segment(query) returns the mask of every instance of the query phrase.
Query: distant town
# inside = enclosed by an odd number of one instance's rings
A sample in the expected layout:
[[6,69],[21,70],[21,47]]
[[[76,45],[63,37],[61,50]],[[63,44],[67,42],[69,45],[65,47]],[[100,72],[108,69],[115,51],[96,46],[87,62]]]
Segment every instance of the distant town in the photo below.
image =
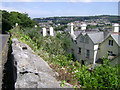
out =
[[86,23],[87,24],[87,28],[90,30],[95,30],[99,31],[110,30],[108,31],[112,30],[112,27],[111,26],[115,23],[119,23],[118,16],[108,15],[99,15],[101,16],[96,16],[80,17],[76,17],[78,16],[72,17],[56,17],[40,18],[34,18],[34,21],[35,19],[38,23],[40,27],[47,27],[45,28],[52,26],[54,27],[54,30],[59,31],[59,30],[63,31],[67,28],[67,24],[71,22],[74,24],[74,30],[80,30],[81,27],[79,26],[83,23]]
[[[71,53],[74,55],[75,59],[84,64],[87,63],[91,64],[95,64],[96,62],[101,63],[103,63],[102,59],[104,56],[105,58],[108,53],[109,57],[109,58],[113,59],[114,58],[118,60],[120,55],[119,56],[120,52],[118,51],[120,47],[120,44],[118,43],[120,39],[119,32],[119,24],[116,24],[120,21],[118,21],[118,17],[116,16],[103,15],[101,16],[81,17],[58,17],[42,18],[44,19],[37,18],[35,19],[38,23],[40,27],[43,27],[40,31],[41,34],[43,34],[43,36],[52,35],[50,36],[55,36],[56,34],[55,30],[57,33],[61,33],[67,32],[71,35],[71,39],[73,43],[71,46]],[[115,64],[115,59],[114,62],[113,60],[114,64]],[[115,46],[113,46],[113,42],[114,44]],[[117,51],[115,50],[118,49]],[[117,60],[116,63],[118,62]],[[116,43],[117,45],[115,45]],[[106,43],[107,42],[109,43]],[[108,48],[105,48],[106,47]],[[83,61],[80,61],[81,60]]]

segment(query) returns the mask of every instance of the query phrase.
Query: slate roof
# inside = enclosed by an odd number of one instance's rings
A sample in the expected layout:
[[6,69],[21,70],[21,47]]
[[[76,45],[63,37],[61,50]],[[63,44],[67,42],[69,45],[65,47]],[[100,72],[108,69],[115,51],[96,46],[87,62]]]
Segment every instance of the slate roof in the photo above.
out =
[[119,47],[120,45],[120,33],[115,33],[117,34],[111,34],[112,37],[118,45]]
[[78,30],[76,30],[75,29],[74,34],[76,37],[77,38],[82,31]]
[[81,33],[83,36],[87,34],[93,42],[94,44],[99,43],[101,43],[104,39],[104,32],[92,31],[74,31],[74,35],[72,35],[72,37],[74,40],[78,38]]
[[104,33],[102,32],[93,32],[91,33],[87,33],[87,34],[93,42],[94,44],[101,43],[104,39]]

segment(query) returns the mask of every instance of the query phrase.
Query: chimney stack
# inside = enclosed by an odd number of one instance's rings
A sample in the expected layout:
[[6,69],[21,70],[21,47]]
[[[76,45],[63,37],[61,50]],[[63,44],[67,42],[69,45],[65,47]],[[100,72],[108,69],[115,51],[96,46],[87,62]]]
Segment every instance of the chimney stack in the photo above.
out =
[[71,31],[71,35],[75,34],[74,33],[73,26],[75,24],[71,23],[70,25],[71,25],[70,31],[71,29],[70,33]]
[[114,32],[119,32],[119,24],[115,23],[113,26]]
[[86,24],[82,24],[81,26],[81,30],[86,30],[87,25]]
[[43,30],[43,36],[46,36],[47,35],[46,30],[46,28],[42,28]]
[[53,27],[50,27],[50,36],[54,36]]
[[37,28],[37,25],[35,25],[35,28]]
[[16,23],[15,25],[17,28],[18,24],[18,23]]

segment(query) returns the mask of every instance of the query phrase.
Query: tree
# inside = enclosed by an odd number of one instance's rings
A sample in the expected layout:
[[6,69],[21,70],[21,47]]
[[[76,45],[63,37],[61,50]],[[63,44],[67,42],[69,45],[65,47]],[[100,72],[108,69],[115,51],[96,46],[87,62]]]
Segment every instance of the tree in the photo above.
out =
[[4,33],[10,29],[11,29],[11,24],[9,20],[9,18],[10,14],[6,11],[4,9],[2,12],[2,33]]
[[37,22],[36,21],[31,19],[28,15],[29,14],[16,12],[14,11],[10,12],[10,13],[4,10],[2,12],[2,33],[6,33],[7,32],[12,28],[14,27],[17,22],[19,26],[22,27],[35,27],[33,26],[37,24]]

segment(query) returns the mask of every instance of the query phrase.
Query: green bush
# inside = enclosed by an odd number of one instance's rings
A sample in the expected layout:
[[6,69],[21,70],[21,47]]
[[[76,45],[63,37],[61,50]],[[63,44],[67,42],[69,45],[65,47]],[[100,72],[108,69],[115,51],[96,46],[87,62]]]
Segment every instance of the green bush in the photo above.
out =
[[104,63],[103,65],[99,65],[95,67],[95,69],[90,72],[89,70],[88,72],[88,67],[86,66],[82,66],[84,67],[80,68],[78,74],[77,72],[77,77],[79,77],[79,79],[78,79],[80,83],[78,83],[84,87],[89,88],[119,88],[120,86],[119,81],[120,83],[120,76],[118,74],[118,67],[116,66],[114,67],[109,64],[109,60],[107,59],[103,59]]

